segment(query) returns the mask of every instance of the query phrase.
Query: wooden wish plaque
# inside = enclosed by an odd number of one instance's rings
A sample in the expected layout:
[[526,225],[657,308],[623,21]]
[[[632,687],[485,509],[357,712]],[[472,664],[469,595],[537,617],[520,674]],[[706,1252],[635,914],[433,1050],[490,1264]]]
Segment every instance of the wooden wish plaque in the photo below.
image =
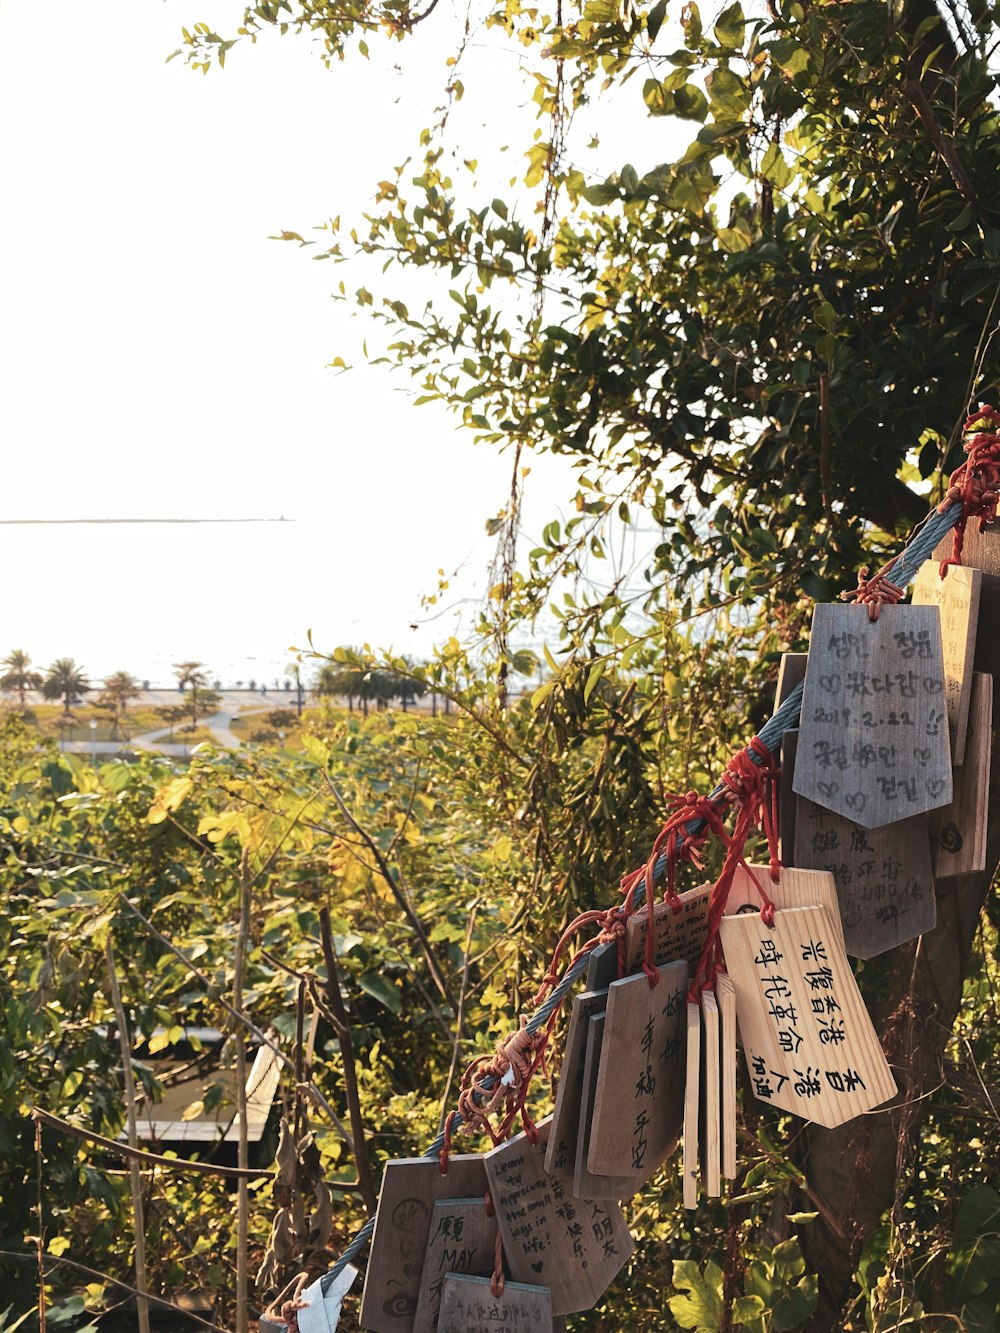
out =
[[545,1120],[538,1125],[538,1142],[533,1145],[524,1132],[487,1153],[483,1159],[509,1271],[515,1281],[548,1285],[551,1293],[554,1317],[593,1308],[635,1250],[621,1207],[610,1201],[573,1199],[562,1179],[548,1174],[543,1166],[549,1122]]
[[677,1146],[683,1115],[684,1079],[683,1049],[684,1045],[683,1011],[688,983],[688,963],[677,961],[658,967],[659,983],[651,987],[645,973],[614,982],[609,989],[605,1027],[591,1125],[587,1167],[593,1174],[633,1180],[633,1190],[640,1188]]
[[451,1273],[490,1278],[495,1268],[497,1227],[495,1217],[487,1212],[484,1195],[477,1198],[461,1200],[439,1200],[434,1204],[416,1311],[412,1328],[414,1333],[433,1333],[437,1329],[445,1276]]
[[922,564],[913,585],[912,603],[915,607],[935,605],[939,608],[945,673],[945,689],[953,765],[958,767],[964,761],[970,695],[982,580],[981,570],[959,566],[948,566],[943,579],[940,573],[940,562],[929,560]]
[[795,802],[795,843],[790,853],[795,865],[828,872],[836,883],[836,904],[828,904],[842,925],[844,946],[848,954],[862,958],[873,957],[931,930],[937,922],[927,815],[919,815],[876,829],[867,829],[802,797],[793,796],[788,773],[783,776],[782,798]]
[[870,829],[949,804],[952,796],[952,774],[946,712],[945,681],[938,609],[931,606],[884,606],[876,622],[870,621],[864,605],[818,605],[815,609],[805,683],[793,791]]
[[493,1296],[490,1278],[470,1277],[458,1274],[450,1274],[444,1279],[439,1321],[437,1325],[438,1333],[553,1333],[551,1294],[548,1288],[512,1282],[506,1282],[501,1296]]
[[606,1015],[600,1013],[589,1020],[585,1058],[583,1094],[581,1099],[578,1137],[575,1149],[575,1167],[572,1179],[572,1192],[575,1198],[609,1199],[620,1201],[631,1198],[637,1189],[634,1177],[617,1177],[593,1174],[587,1166],[590,1148],[594,1106],[596,1097]]
[[777,712],[780,707],[799,683],[803,681],[805,677],[808,654],[804,653],[782,653],[776,687],[773,712]]
[[587,991],[604,990],[619,977],[618,964],[618,940],[610,940],[595,947],[589,954],[586,984]]
[[583,992],[575,997],[567,1030],[566,1041],[545,1160],[546,1169],[549,1173],[569,1180],[573,1180],[581,1122],[581,1101],[583,1096],[588,1035],[590,1020],[596,1015],[603,1014],[607,1004],[608,990]]
[[[707,941],[708,919],[712,885],[704,884],[678,894],[680,908],[677,912],[669,902],[661,901],[654,904],[654,932],[653,965],[657,967],[678,959],[685,960],[693,974]],[[642,966],[648,929],[648,913],[644,906],[627,920],[625,942],[626,973],[635,974]]]
[[727,1179],[735,1179],[737,1175],[737,1128],[736,1115],[737,1093],[737,1021],[735,988],[730,977],[723,972],[716,977],[715,990],[720,1016],[720,1054],[722,1085],[721,1090],[722,1116],[722,1176]]
[[481,1155],[453,1154],[449,1159],[447,1174],[442,1175],[437,1158],[400,1159],[387,1163],[383,1177],[362,1300],[360,1324],[374,1333],[411,1333],[419,1295],[434,1206],[440,1199],[483,1197],[487,1186],[485,1160]]
[[829,909],[834,926],[839,929],[840,920],[837,890],[833,875],[824,868],[799,868],[790,865],[781,867],[778,882],[772,881],[768,866],[749,865],[737,867],[725,907],[726,914],[735,914],[750,911],[759,911],[762,901],[758,885],[762,887],[778,909],[809,906],[823,906]]
[[771,929],[757,913],[723,917],[720,929],[727,970],[735,987],[739,1026],[753,1093],[759,1099],[830,1129],[882,1104],[896,1093],[895,1083],[827,909],[806,906],[778,911]]
[[701,1100],[699,1131],[702,1181],[706,1193],[711,1199],[721,1196],[722,1124],[720,1014],[714,990],[705,990],[701,998]]
[[990,778],[993,701],[993,679],[991,675],[976,672],[973,679],[968,725],[968,740],[963,766],[954,771],[955,790],[952,804],[930,815],[930,841],[934,878],[942,879],[984,870],[986,866],[987,821]]
[[687,1001],[685,1008],[686,1040],[686,1068],[683,1119],[682,1182],[683,1206],[688,1209],[696,1209],[698,1200],[698,1188],[701,1168],[699,1147],[701,1076],[701,1008],[696,1002]]

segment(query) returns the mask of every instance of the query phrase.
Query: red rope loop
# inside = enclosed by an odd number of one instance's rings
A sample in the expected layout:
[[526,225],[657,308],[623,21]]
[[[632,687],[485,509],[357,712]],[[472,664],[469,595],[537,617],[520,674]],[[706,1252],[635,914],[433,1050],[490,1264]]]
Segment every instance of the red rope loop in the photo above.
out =
[[938,508],[939,513],[961,500],[962,512],[954,530],[953,549],[951,557],[941,563],[940,572],[943,578],[949,565],[961,563],[966,525],[970,518],[979,517],[981,530],[989,523],[995,522],[1000,495],[1000,413],[984,403],[964,424],[966,460],[952,475],[948,491]]
[[495,1264],[494,1271],[491,1277],[491,1291],[495,1299],[500,1299],[504,1293],[505,1285],[505,1278],[503,1268],[503,1246],[499,1226],[496,1233],[495,1248]]
[[452,1147],[452,1137],[454,1120],[460,1115],[458,1111],[453,1110],[446,1117],[443,1134],[443,1143],[438,1155],[440,1172],[444,1177],[448,1172],[449,1157]]
[[[468,1134],[485,1130],[496,1145],[508,1136],[515,1117],[520,1113],[525,1130],[533,1142],[537,1140],[537,1132],[525,1109],[525,1098],[532,1077],[543,1061],[545,1050],[556,1017],[554,1013],[545,1028],[533,1033],[527,1032],[526,1021],[523,1017],[519,1029],[498,1044],[492,1056],[479,1056],[471,1062],[462,1077],[458,1109],[464,1121],[461,1132]],[[498,1112],[502,1112],[495,1131],[490,1117]]]
[[869,620],[876,622],[883,606],[898,604],[906,594],[906,589],[890,581],[886,575],[893,562],[890,563],[869,578],[869,567],[865,566],[859,569],[857,587],[853,590],[842,592],[840,596],[842,600],[856,602],[867,607]]

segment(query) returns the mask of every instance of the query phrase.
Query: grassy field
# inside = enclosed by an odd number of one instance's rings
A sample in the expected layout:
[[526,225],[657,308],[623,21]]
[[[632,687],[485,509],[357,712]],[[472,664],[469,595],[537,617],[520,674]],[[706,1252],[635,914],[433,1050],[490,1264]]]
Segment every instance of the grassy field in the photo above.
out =
[[[112,719],[107,711],[84,704],[78,705],[67,715],[60,704],[42,704],[29,709],[27,713],[27,723],[45,734],[73,741],[89,741],[93,736],[89,723],[92,718],[98,722],[92,739],[106,741],[123,738],[112,736]],[[159,729],[167,725],[155,709],[139,707],[126,713],[123,723],[125,735],[130,738],[143,733]],[[17,711],[16,706],[9,711]]]

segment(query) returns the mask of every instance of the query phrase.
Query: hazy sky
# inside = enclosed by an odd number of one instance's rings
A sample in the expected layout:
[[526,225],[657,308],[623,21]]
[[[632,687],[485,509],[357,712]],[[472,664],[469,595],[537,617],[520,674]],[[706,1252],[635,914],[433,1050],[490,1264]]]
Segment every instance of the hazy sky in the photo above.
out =
[[[243,4],[204,0],[105,0],[96,8],[55,0],[40,11],[36,0],[0,0],[0,166],[4,205],[0,215],[0,434],[5,446],[0,518],[286,516],[283,526],[167,527],[0,527],[0,550],[6,581],[0,653],[22,646],[40,663],[73,654],[97,675],[122,666],[142,675],[163,675],[169,662],[193,655],[231,679],[277,669],[310,627],[325,646],[365,639],[418,652],[452,631],[452,616],[411,632],[439,568],[460,569],[458,597],[480,597],[492,545],[483,522],[504,503],[510,462],[472,442],[441,409],[412,407],[401,376],[363,367],[345,375],[324,368],[338,354],[357,364],[365,324],[330,296],[342,276],[352,290],[363,278],[267,238],[284,227],[304,233],[330,215],[360,217],[377,181],[415,149],[416,131],[430,122],[445,82],[449,14],[411,46],[373,45],[373,59],[326,69],[308,39],[268,37],[204,77],[165,57],[180,43],[180,27],[201,19],[231,30]],[[512,153],[495,161],[507,175],[523,174],[522,150],[533,121],[513,53],[473,51],[469,94],[454,118],[455,134],[475,133],[487,156],[511,135]],[[566,467],[534,459],[525,522],[538,530],[569,493]],[[628,120],[608,114],[601,123],[605,170],[627,158]],[[637,165],[663,159],[647,130]]]

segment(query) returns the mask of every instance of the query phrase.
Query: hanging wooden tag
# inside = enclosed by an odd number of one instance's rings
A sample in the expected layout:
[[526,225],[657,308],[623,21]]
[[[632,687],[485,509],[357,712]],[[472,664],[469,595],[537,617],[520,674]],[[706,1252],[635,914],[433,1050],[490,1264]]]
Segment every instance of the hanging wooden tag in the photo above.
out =
[[973,674],[968,724],[968,742],[962,767],[955,770],[955,793],[951,805],[930,815],[930,838],[934,878],[941,879],[984,870],[986,866],[987,821],[990,778],[993,701],[993,676],[977,672]]
[[708,1197],[715,1198],[721,1196],[721,1169],[722,1137],[721,1114],[722,1108],[721,1075],[720,1017],[714,990],[704,990],[701,999],[701,1111],[699,1125],[701,1172],[704,1190]]
[[945,686],[953,766],[960,766],[964,761],[969,704],[982,580],[982,571],[961,566],[949,566],[943,579],[940,574],[940,563],[930,560],[923,563],[913,584],[912,601],[913,606],[935,605],[939,606],[945,675]]
[[587,992],[603,990],[619,977],[618,964],[618,944],[615,939],[596,946],[589,955],[586,985]]
[[610,985],[587,1164],[593,1174],[632,1179],[637,1190],[677,1146],[683,1113],[684,1061],[683,1009],[688,983],[688,965],[682,960],[658,967],[659,982],[652,988],[645,974],[628,977]]
[[829,909],[832,921],[839,934],[842,947],[844,938],[840,930],[840,909],[834,876],[824,869],[802,868],[782,865],[777,883],[771,880],[769,867],[756,865],[737,867],[726,903],[725,912],[729,915],[749,911],[759,911],[762,903],[760,892],[751,875],[755,877],[778,909],[809,906],[823,906]]
[[[681,909],[677,913],[669,903],[662,901],[654,905],[654,936],[653,965],[658,967],[668,962],[683,958],[693,973],[707,940],[708,918],[712,884],[704,884],[678,894]],[[626,921],[625,949],[626,971],[632,975],[642,967],[648,926],[648,912],[642,908]]]
[[551,1292],[554,1317],[592,1308],[631,1256],[635,1248],[620,1207],[609,1201],[572,1199],[564,1181],[545,1172],[544,1159],[549,1121],[538,1124],[538,1144],[532,1144],[524,1132],[484,1155],[485,1166],[509,1272],[515,1281],[545,1283]]
[[[796,804],[796,840],[789,856],[796,866],[829,872],[834,877],[846,953],[861,958],[871,958],[932,929],[936,922],[936,904],[931,866],[928,815],[919,815],[876,829],[867,829],[791,792],[791,772],[783,774],[783,800],[786,795]],[[797,733],[786,733],[786,741]],[[794,741],[789,752],[794,755]]]
[[431,1223],[413,1326],[413,1333],[433,1333],[437,1329],[444,1281],[447,1274],[462,1274],[487,1278],[494,1272],[496,1253],[495,1246],[497,1229],[495,1217],[487,1212],[484,1195],[477,1198],[458,1200],[439,1200],[433,1206]]
[[716,976],[715,990],[720,1016],[720,1058],[722,1081],[721,1097],[722,1147],[721,1173],[725,1179],[735,1179],[737,1174],[737,1133],[736,1122],[737,1064],[737,1024],[735,988],[730,977],[723,972]]
[[486,1189],[485,1159],[480,1155],[454,1154],[449,1159],[447,1174],[442,1174],[437,1158],[398,1159],[387,1164],[384,1172],[363,1293],[360,1323],[373,1333],[411,1333],[417,1305],[434,1204],[440,1199],[482,1197]]
[[699,1004],[689,1001],[685,1008],[686,1042],[686,1063],[683,1123],[682,1179],[683,1206],[688,1209],[696,1209],[698,1200],[698,1185],[700,1176],[699,1123],[700,1115],[701,1013]]
[[793,786],[795,792],[871,829],[948,804],[953,791],[945,702],[945,678],[937,607],[885,606],[876,622],[870,622],[864,606],[819,605],[815,607]]
[[579,1133],[576,1145],[572,1192],[575,1198],[611,1199],[618,1201],[630,1199],[637,1190],[634,1177],[617,1177],[597,1175],[589,1171],[587,1164],[591,1139],[591,1134],[606,1016],[601,1013],[589,1020],[586,1046],[584,1084],[580,1107]]
[[565,1048],[546,1153],[545,1163],[547,1172],[567,1180],[573,1180],[581,1120],[581,1101],[584,1089],[586,1056],[589,1024],[592,1016],[604,1013],[607,1004],[608,990],[604,989],[596,992],[584,992],[575,997],[567,1031]]
[[782,653],[776,687],[773,712],[776,713],[797,685],[804,680],[805,676],[808,657],[808,653]]
[[779,856],[783,865],[790,865],[794,863],[794,851],[796,799],[792,785],[798,737],[798,729],[785,731],[782,736],[780,758],[781,768],[779,810]]
[[827,910],[818,906],[777,911],[773,928],[769,928],[758,913],[724,917],[719,925],[727,969],[735,987],[738,1018],[752,1089],[757,1098],[830,1129],[890,1099],[896,1090],[888,1065]]
[[438,1333],[553,1333],[551,1294],[548,1288],[507,1281],[499,1298],[493,1295],[490,1277],[472,1277],[451,1273],[444,1278],[439,1321],[437,1325]]

